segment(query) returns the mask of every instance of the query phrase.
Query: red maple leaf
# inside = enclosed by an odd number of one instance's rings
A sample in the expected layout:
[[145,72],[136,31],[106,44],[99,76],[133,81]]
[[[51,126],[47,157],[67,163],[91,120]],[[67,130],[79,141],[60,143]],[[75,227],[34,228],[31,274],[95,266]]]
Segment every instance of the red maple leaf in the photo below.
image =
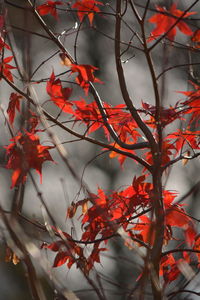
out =
[[[177,119],[182,119],[181,114],[182,116],[183,112],[179,110],[178,106],[176,105],[175,107],[165,108],[161,106],[160,109],[160,120],[163,127],[171,123]],[[143,108],[145,109],[140,111],[143,112],[147,115],[147,114],[150,115],[150,119],[146,121],[145,122],[145,123],[154,128],[156,128],[156,123],[155,119],[156,107],[148,103],[142,102],[142,104]]]
[[[198,235],[195,239],[193,249],[196,250],[200,251],[200,235]],[[200,264],[200,253],[196,253],[196,255],[198,259],[198,263]]]
[[[61,266],[65,263],[67,262],[67,264],[68,268],[72,268],[71,267],[76,261],[75,255],[77,255],[81,257],[83,257],[83,249],[77,245],[75,244],[77,243],[73,242],[71,236],[65,232],[62,232],[62,237],[63,235],[66,239],[66,241],[64,240],[60,240],[52,243],[48,245],[45,243],[42,244],[41,248],[47,248],[51,250],[51,251],[58,252],[54,260],[54,262],[53,267],[57,267]],[[61,233],[55,228],[53,228],[55,231]]]
[[92,205],[84,214],[82,221],[85,231],[82,237],[83,240],[90,240],[94,239],[100,233],[104,238],[114,233],[120,224],[125,229],[129,224],[129,220],[138,207],[140,208],[146,206],[150,201],[152,194],[152,184],[144,182],[146,176],[144,175],[137,178],[134,177],[132,185],[124,190],[118,192],[114,192],[109,195],[105,195],[104,191],[99,188],[97,195],[93,194],[92,197]]
[[11,50],[10,46],[6,43],[5,42],[3,38],[3,37],[0,36],[0,51],[4,48],[9,49],[7,50]]
[[[172,156],[176,154],[178,150],[177,149],[173,144],[166,140],[162,142],[162,165],[164,165],[168,163],[171,159],[171,155]],[[153,164],[153,160],[152,153],[153,152],[149,151],[144,154],[148,163],[151,164]]]
[[[111,159],[116,157],[118,160],[121,166],[122,167],[124,163],[127,158],[127,156],[116,152],[115,151],[111,151],[109,154],[109,156]],[[111,143],[110,146],[114,146],[112,147],[119,149],[123,151],[125,149],[123,148],[119,145],[115,143]],[[131,139],[127,137],[124,141],[126,144],[131,144],[133,143],[129,140]],[[126,149],[125,151],[130,153],[135,154],[135,151],[134,150]]]
[[10,99],[7,111],[9,118],[10,125],[11,124],[13,124],[15,116],[16,108],[19,112],[20,110],[20,99],[22,99],[22,96],[16,93],[12,93],[11,92]]
[[105,251],[108,249],[106,248],[99,248],[99,246],[100,242],[94,244],[93,249],[89,257],[88,258],[87,263],[87,267],[88,273],[93,267],[95,262],[100,263],[100,253],[101,251]]
[[191,218],[185,214],[185,212],[181,205],[175,204],[172,203],[176,197],[178,193],[165,190],[163,192],[163,199],[165,207],[166,214],[165,217],[165,221],[167,225],[178,227],[184,227],[186,228],[191,221]]
[[138,137],[141,137],[141,134],[136,130],[138,130],[138,126],[136,122],[134,120],[130,113],[122,111],[126,106],[122,104],[113,107],[111,107],[111,106],[106,109],[106,113],[109,118],[109,122],[117,133],[122,142],[126,142],[127,139],[130,139],[130,144],[132,139],[136,144]]
[[82,236],[82,240],[88,241],[94,239],[100,233],[102,237],[106,237],[112,234],[116,231],[116,219],[120,220],[123,214],[122,206],[124,206],[123,202],[119,200],[119,197],[112,195],[110,197],[105,195],[103,189],[102,191],[99,187],[97,195],[93,194],[91,201],[94,204],[87,211],[84,215],[82,221],[85,231]]
[[90,85],[89,82],[93,82],[104,83],[97,78],[93,74],[95,70],[98,70],[98,68],[91,65],[78,65],[72,64],[71,67],[71,73],[79,72],[77,73],[79,73],[77,77],[76,76],[76,81],[84,90],[86,95],[88,95]]
[[51,99],[51,101],[63,111],[67,113],[73,113],[72,106],[73,104],[68,100],[71,95],[72,91],[72,89],[70,88],[63,88],[61,83],[60,79],[55,79],[55,75],[53,71],[50,78],[51,79],[47,82],[46,89],[47,93],[50,95]]
[[125,197],[130,200],[130,204],[131,203],[135,206],[139,205],[143,205],[144,206],[150,203],[150,200],[152,196],[153,185],[151,183],[147,182],[145,182],[146,176],[147,175],[143,175],[138,177],[135,176],[131,185],[120,193],[121,196]]
[[[64,232],[62,232],[62,236],[63,236],[67,239],[65,240],[60,240],[52,243],[48,245],[49,244],[43,243],[41,247],[41,248],[45,248],[50,250],[54,252],[58,252],[54,260],[53,267],[57,267],[61,266],[66,263],[67,263],[67,267],[70,269],[73,264],[76,263],[77,267],[81,269],[85,274],[89,274],[89,272],[92,268],[93,267],[95,262],[100,263],[100,253],[101,251],[105,251],[108,249],[104,248],[99,248],[99,246],[100,242],[94,244],[93,248],[90,254],[87,259],[84,255],[83,248],[82,248],[75,243],[72,238],[68,233]],[[55,231],[61,233],[55,228],[53,228]]]
[[177,153],[180,151],[182,151],[184,145],[185,145],[189,148],[196,149],[200,149],[200,142],[199,138],[200,134],[200,131],[188,131],[190,130],[181,131],[180,129],[175,132],[168,135],[167,134],[167,139],[171,139],[169,140],[175,139],[176,149]]
[[[109,205],[112,207],[110,208],[109,208],[113,215],[112,220],[116,219],[120,219],[121,221],[126,222],[132,215],[136,210],[137,207],[145,207],[151,202],[153,185],[149,182],[145,182],[146,176],[147,175],[143,175],[138,177],[134,176],[132,183],[132,184],[123,190],[118,192],[115,192],[109,196]],[[112,203],[111,205],[110,202]]]
[[28,117],[27,121],[30,134],[31,133],[36,133],[37,131],[41,131],[36,129],[36,128],[39,122],[39,118],[35,113],[30,110],[29,111]]
[[[165,208],[165,225],[164,240],[164,244],[167,244],[169,240],[173,239],[172,231],[171,227],[177,227],[183,229],[188,243],[190,246],[192,240],[196,234],[192,220],[185,212],[183,208],[182,208],[180,204],[173,204],[173,202],[178,193],[165,190],[163,192],[163,200]],[[148,216],[144,215],[139,217],[139,221],[134,227],[130,228],[135,231],[140,231],[140,235],[137,236],[143,241],[147,243],[153,244],[154,240],[155,231],[153,230],[150,237],[149,229],[151,225],[151,221]],[[138,191],[138,195],[133,195],[132,202],[138,200],[138,206],[140,202],[146,204],[151,203],[153,192],[153,186],[149,183],[143,183],[147,185],[145,188],[141,186]],[[142,176],[137,179],[143,180]],[[140,186],[143,182],[138,185]]]
[[88,16],[89,21],[91,26],[92,26],[94,15],[96,13],[100,12],[100,9],[96,6],[99,5],[104,5],[101,2],[93,0],[79,0],[81,1],[76,1],[76,3],[71,7],[78,10],[77,14],[81,23],[84,17],[84,16]]
[[53,160],[48,150],[53,147],[47,146],[43,146],[40,144],[39,137],[33,133],[25,132],[25,134],[19,133],[18,135],[11,139],[11,144],[5,147],[6,149],[8,160],[6,168],[13,169],[12,179],[12,183],[11,188],[25,182],[26,180],[27,174],[31,168],[35,169],[40,175],[40,179],[42,180],[42,163],[48,160],[53,162]]
[[196,12],[187,12],[170,31],[170,28],[177,22],[177,18],[180,18],[183,14],[184,12],[176,8],[177,7],[175,3],[174,2],[168,11],[165,7],[161,7],[157,5],[156,6],[158,13],[154,14],[148,21],[151,23],[155,23],[156,24],[156,28],[151,32],[151,35],[147,42],[152,42],[150,41],[154,40],[167,32],[167,36],[169,40],[173,41],[176,35],[177,28],[184,34],[189,36],[193,35],[193,31],[190,28],[182,19],[184,19],[191,15],[196,14]]
[[196,43],[195,46],[195,48],[200,48],[200,29],[197,29],[194,33],[191,39],[192,41]]
[[[96,103],[96,102],[89,103],[89,104],[83,99],[79,100],[81,101],[75,101],[75,103],[74,103],[77,108],[74,112],[75,120],[78,121],[78,120],[86,124],[88,129],[87,132],[89,134],[97,130],[102,127],[103,127],[105,134],[108,138],[109,134],[107,129],[104,125],[102,118],[102,116]],[[104,104],[104,108],[110,107],[109,106],[109,105],[105,103]]]
[[0,81],[2,77],[1,76],[2,73],[9,81],[13,82],[13,77],[10,70],[12,69],[16,69],[16,67],[14,67],[8,64],[13,58],[13,56],[8,56],[10,57],[4,58],[2,63],[0,63]]
[[194,227],[194,224],[190,221],[187,226],[188,227],[184,228],[184,232],[186,241],[187,243],[190,247],[194,244],[195,240],[195,238],[197,235],[197,233]]
[[147,215],[143,215],[139,217],[139,221],[132,229],[132,230],[141,232],[140,233],[140,237],[143,242],[148,243],[152,246],[155,238],[155,233],[154,231],[150,233],[151,221],[151,220]]
[[[47,248],[51,250],[51,251],[58,252],[54,260],[53,267],[57,267],[61,266],[67,262],[67,264],[68,268],[72,268],[70,267],[78,260],[75,256],[83,257],[83,249],[80,247],[74,242],[72,240],[71,236],[65,232],[62,232],[62,235],[66,238],[66,242],[65,240],[60,240],[52,243],[48,245],[45,243],[43,244],[41,248]],[[54,229],[55,231],[60,232],[55,227]]]
[[[126,142],[126,140],[128,144],[128,138],[132,138],[133,142],[137,142],[137,138],[141,136],[139,132],[135,129],[138,129],[138,126],[129,113],[123,111],[121,108],[124,108],[124,105],[117,105],[113,107],[107,103],[103,102],[104,111],[108,119],[109,124],[112,126],[122,141]],[[102,116],[96,102],[94,102],[87,104],[83,98],[81,101],[77,101],[74,103],[77,108],[74,113],[76,120],[79,120],[86,124],[88,128],[88,134],[93,132],[99,129],[99,128],[103,128],[105,135],[109,141],[110,137],[110,133],[104,124]]]
[[191,114],[190,124],[194,121],[196,121],[196,125],[200,118],[200,86],[190,81],[190,82],[193,86],[195,90],[196,91],[180,91],[177,93],[181,93],[187,96],[188,98],[188,100],[180,103],[188,108],[184,109],[186,114]]
[[173,227],[182,228],[184,231],[186,242],[191,246],[193,245],[195,236],[196,236],[196,231],[194,227],[194,224],[191,218],[188,216],[183,208],[184,204],[173,203],[173,202],[177,195],[177,192],[172,192],[164,189],[163,194],[163,198],[165,209],[165,222],[166,224],[169,228]]
[[57,19],[58,17],[56,7],[56,5],[61,5],[63,4],[62,1],[46,1],[45,3],[37,7],[37,10],[40,15],[45,15],[50,14]]
[[178,277],[181,273],[177,265],[177,262],[179,261],[176,261],[171,253],[166,255],[161,259],[160,270],[160,275],[163,276],[165,283],[169,283],[177,279]]

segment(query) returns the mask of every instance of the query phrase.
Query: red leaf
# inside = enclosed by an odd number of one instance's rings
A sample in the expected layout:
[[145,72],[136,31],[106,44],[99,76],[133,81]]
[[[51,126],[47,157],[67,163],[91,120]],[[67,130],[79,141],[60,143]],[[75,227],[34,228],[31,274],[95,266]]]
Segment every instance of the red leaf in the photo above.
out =
[[29,126],[29,132],[31,133],[35,133],[39,130],[36,130],[36,128],[39,122],[39,118],[38,117],[35,113],[30,110],[29,109],[29,113],[27,122]]
[[16,108],[19,112],[20,110],[20,99],[22,99],[22,96],[16,93],[11,93],[10,98],[10,99],[7,111],[9,117],[9,121],[11,125],[13,124],[15,116]]
[[[1,63],[0,64],[0,71],[9,81],[13,82],[13,77],[10,70],[12,69],[16,69],[16,67],[14,67],[8,64],[13,58],[13,56],[9,56],[11,57],[4,58],[3,62]],[[1,76],[0,74],[0,81],[2,77]]]
[[11,50],[10,46],[9,45],[5,43],[4,39],[0,36],[0,53],[4,47],[5,48],[9,50]]
[[142,242],[143,241],[146,243],[150,243],[148,244],[153,245],[155,237],[155,231],[151,232],[150,233],[151,219],[145,215],[143,215],[139,217],[139,220],[142,221],[137,223],[132,229],[135,231],[139,231],[142,238]]
[[76,3],[71,7],[78,10],[77,14],[79,18],[80,22],[82,22],[83,18],[86,16],[88,16],[89,21],[91,26],[92,26],[94,15],[96,13],[100,12],[100,9],[96,6],[99,5],[103,5],[100,1],[90,0],[79,0],[81,1],[76,1]]
[[41,248],[47,248],[51,250],[51,251],[58,252],[61,247],[65,245],[66,244],[62,241],[56,241],[58,242],[54,242],[49,245],[48,245],[45,243],[42,244]]
[[122,109],[126,108],[125,107],[122,103],[121,105],[117,105],[113,107],[111,107],[111,106],[106,109],[106,113],[109,118],[109,122],[113,127],[122,141],[128,143],[129,139],[130,143],[134,142],[136,143],[138,139],[138,137],[141,137],[141,135],[138,131],[138,126],[137,124],[132,117],[130,113],[126,112],[125,113]]
[[181,272],[180,271],[177,266],[177,262],[174,258],[172,254],[167,254],[169,255],[165,255],[161,260],[160,271],[160,275],[163,276],[164,279],[166,284],[171,282],[177,279]]
[[[176,147],[171,143],[167,140],[164,140],[162,146],[162,165],[164,165],[170,162],[172,156],[174,156],[178,151]],[[150,151],[145,153],[145,156],[148,163],[153,164],[152,152]]]
[[194,242],[194,239],[196,235],[196,233],[192,219],[185,213],[185,211],[180,204],[174,204],[172,203],[177,195],[177,193],[176,192],[172,192],[165,190],[164,192],[163,190],[163,195],[166,215],[165,216],[165,221],[166,225],[174,227],[183,228],[187,243],[188,243],[191,247]]
[[[87,134],[89,134],[103,127],[105,134],[108,138],[109,134],[107,129],[104,125],[101,114],[96,103],[97,102],[94,102],[87,104],[85,100],[83,99],[80,100],[82,101],[75,101],[74,105],[75,104],[77,108],[74,112],[74,115],[77,122],[78,120],[86,124],[88,129],[87,132]],[[105,108],[109,107],[109,105],[105,103],[103,103],[103,104]]]
[[196,43],[195,46],[196,48],[200,48],[200,29],[197,29],[194,33],[191,39],[192,41]]
[[186,239],[188,245],[191,246],[194,244],[196,235],[197,235],[197,233],[194,227],[193,223],[189,222],[188,226],[184,232]]
[[40,15],[44,15],[51,14],[54,18],[58,19],[57,11],[56,9],[56,5],[61,5],[63,4],[62,1],[45,1],[47,2],[37,7],[37,10]]
[[132,185],[124,190],[118,192],[114,192],[113,194],[106,196],[102,190],[98,188],[98,195],[93,195],[92,201],[93,203],[92,207],[89,208],[85,214],[82,220],[82,224],[85,225],[85,231],[82,237],[83,240],[92,240],[99,234],[105,237],[115,232],[116,224],[123,226],[125,228],[129,224],[128,220],[133,214],[136,210],[138,206],[141,210],[141,208],[147,205],[151,202],[152,192],[152,188],[153,188],[151,183],[144,182],[145,176],[142,176],[137,178],[135,177]]
[[[164,127],[177,119],[182,119],[183,111],[180,111],[180,110],[177,103],[175,107],[165,108],[161,106],[160,109],[160,120],[163,128]],[[146,115],[150,115],[150,119],[144,122],[154,128],[156,128],[156,123],[155,119],[156,107],[148,103],[142,102],[142,104],[143,108],[145,109],[140,111],[146,114]]]
[[[114,151],[111,151],[109,154],[109,156],[111,159],[116,157],[118,160],[122,168],[124,163],[127,158],[127,156],[122,154],[120,154]],[[115,143],[111,143],[110,146],[112,146],[123,151],[125,149],[123,148],[117,144]],[[125,138],[127,139],[124,141],[126,144],[132,144],[132,143],[129,138]],[[126,153],[127,152],[134,154],[135,154],[135,151],[133,150],[126,149]]]
[[88,272],[93,267],[95,262],[100,263],[100,253],[101,251],[105,251],[108,249],[106,248],[99,248],[99,244],[101,243],[96,243],[96,245],[95,243],[91,254],[88,258],[88,267],[87,265]]
[[[174,27],[170,30],[170,29],[175,23],[178,17],[179,19],[184,12],[176,8],[176,3],[172,4],[172,5],[168,11],[165,7],[156,6],[158,13],[154,14],[149,20],[150,23],[154,23],[156,24],[156,28],[151,32],[151,35],[147,42],[150,42],[158,38],[163,34],[167,32],[167,36],[169,40],[173,41],[176,35],[176,26],[183,34],[191,36],[193,32],[190,28],[182,19],[184,19],[191,15],[196,14],[196,12],[187,12]],[[168,32],[169,29],[170,31]]]
[[[132,138],[132,142],[137,142],[138,137],[142,135],[137,131],[138,127],[136,123],[131,116],[130,113],[123,112],[124,105],[118,105],[113,107],[107,103],[103,102],[104,111],[106,114],[110,124],[111,124],[117,133],[121,140],[128,143],[129,142],[128,137]],[[77,108],[74,112],[75,119],[81,121],[86,124],[88,128],[87,133],[89,134],[99,129],[99,128],[103,128],[106,137],[109,141],[110,134],[104,124],[103,119],[96,102],[88,103],[83,99],[81,101],[77,101],[73,104],[75,104]],[[131,139],[130,142],[131,144]]]
[[53,147],[47,146],[42,146],[39,142],[39,137],[33,133],[25,132],[25,134],[19,133],[15,138],[11,139],[12,143],[8,146],[5,147],[7,152],[8,161],[6,167],[9,169],[13,169],[12,182],[11,188],[25,182],[28,173],[31,168],[35,169],[40,175],[42,181],[42,176],[41,171],[43,162],[48,160],[53,162],[53,160],[48,150]]
[[103,205],[107,203],[106,198],[106,197],[103,190],[99,188],[98,189],[98,197],[95,201],[96,204],[99,205]]
[[63,111],[67,113],[73,113],[72,106],[73,104],[68,100],[71,95],[72,91],[72,89],[70,88],[63,88],[61,83],[60,79],[55,79],[55,75],[53,71],[50,78],[50,79],[47,83],[46,88],[47,92],[50,96],[51,97],[51,101]]
[[191,39],[192,41],[196,42],[200,42],[200,29],[197,29],[194,33]]
[[186,95],[188,98],[189,99],[181,103],[181,105],[185,105],[186,107],[184,114],[191,114],[190,124],[194,121],[196,121],[196,126],[197,124],[197,123],[200,119],[200,86],[190,81],[189,81],[193,86],[195,90],[196,91],[179,91],[179,93]]
[[143,175],[138,177],[135,176],[133,180],[132,185],[127,188],[123,191],[121,193],[122,196],[125,197],[129,198],[131,204],[135,206],[140,205],[146,205],[149,203],[152,196],[153,185],[151,183],[145,182],[146,177],[147,176]]
[[69,258],[69,257],[66,252],[60,252],[56,255],[53,266],[54,267],[62,266]]
[[175,205],[173,205],[169,207],[168,208],[166,211],[166,224],[171,226],[180,227],[178,228],[182,227],[187,228],[190,221],[191,221],[190,217],[189,217],[185,214],[184,210]]
[[200,131],[194,131],[184,130],[186,131],[177,130],[177,132],[172,133],[168,135],[167,134],[167,139],[171,140],[174,139],[175,139],[176,149],[177,153],[180,151],[182,151],[184,146],[186,145],[188,149],[200,149],[200,143],[199,139]]
[[[199,235],[195,238],[195,242],[193,248],[195,250],[196,250],[200,251],[200,235]],[[199,265],[200,263],[200,253],[196,253],[196,255],[198,259]]]
[[66,242],[65,240],[60,240],[52,243],[48,245],[49,244],[43,243],[41,247],[42,248],[46,248],[52,251],[57,252],[58,252],[54,260],[54,262],[53,267],[57,267],[61,266],[65,263],[67,262],[67,265],[69,269],[77,260],[78,262],[77,266],[79,266],[82,260],[84,260],[83,251],[83,249],[74,242],[72,241],[72,237],[67,233],[66,232],[62,232],[56,228],[52,227],[54,230],[66,238]]
[[77,73],[79,73],[77,77],[76,76],[76,81],[84,90],[86,95],[88,95],[89,89],[89,82],[93,82],[104,83],[97,78],[93,74],[95,70],[97,70],[99,69],[91,65],[78,65],[72,64],[71,69],[71,73],[79,72]]
[[178,193],[165,190],[163,192],[164,203],[166,212],[165,221],[167,225],[179,227],[183,227],[186,229],[188,225],[191,221],[190,217],[188,217],[185,213],[184,209],[180,206],[182,205],[174,204],[172,203],[176,197]]

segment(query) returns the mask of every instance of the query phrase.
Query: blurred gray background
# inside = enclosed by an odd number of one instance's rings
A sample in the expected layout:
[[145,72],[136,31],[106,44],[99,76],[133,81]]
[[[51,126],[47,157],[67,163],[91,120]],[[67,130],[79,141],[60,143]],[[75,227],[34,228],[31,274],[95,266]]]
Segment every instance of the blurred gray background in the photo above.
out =
[[[95,85],[103,100],[113,105],[123,103],[117,78],[114,60],[114,41],[106,36],[114,37],[114,18],[107,15],[95,17],[94,28],[90,27],[88,21],[83,24],[78,35],[76,51],[78,64],[91,64],[101,69],[94,74],[105,83]],[[84,173],[83,178],[94,194],[99,186],[108,193],[117,188],[131,184],[133,177],[141,172],[141,168],[133,161],[127,158],[123,170],[116,159],[109,159],[108,154],[103,154],[92,160],[97,154],[101,153],[101,149],[84,141],[64,144],[68,154],[68,158],[75,171],[80,177]],[[39,65],[58,50],[52,41],[31,33],[35,32],[46,35],[30,11],[6,4],[6,24],[10,40],[17,59],[22,70],[29,77]],[[74,179],[66,168],[56,150],[52,150],[51,154],[56,164],[48,162],[43,164],[43,181],[41,186],[39,182],[39,176],[33,171],[32,173],[56,222],[65,232],[75,226],[77,236],[80,237],[80,222],[77,215],[74,219],[74,224],[66,220],[67,207],[73,200],[77,200],[77,196],[80,186]],[[115,239],[106,246],[111,250],[103,254],[101,264],[95,267],[104,277],[103,285],[108,291],[108,299],[125,299],[125,291],[132,288],[134,283],[140,272],[138,265],[138,256],[124,247],[122,241]],[[141,107],[141,101],[148,102],[154,105],[154,97],[150,74],[143,53],[130,48],[123,57],[124,61],[132,57],[124,66],[129,93],[136,107]],[[4,261],[5,250],[3,246],[4,236],[4,230],[2,227],[2,240],[0,270],[0,300],[31,299],[22,263],[15,266]],[[51,276],[55,276],[68,288],[74,291],[80,299],[96,299],[94,294],[79,271],[74,267],[69,271],[65,265],[55,269],[51,269],[51,263],[53,263],[54,253],[44,251],[40,254],[51,261],[47,268]],[[184,168],[180,162],[173,167],[166,176],[166,189],[179,191],[179,197],[185,194],[199,179],[199,165],[197,160],[189,162]],[[176,68],[166,73],[160,80],[160,89],[163,85],[163,106],[175,105],[176,101],[184,97],[175,91],[185,91],[192,88],[188,83],[189,76],[187,68]],[[57,35],[65,31],[61,39],[68,50],[74,57],[74,43],[76,36],[78,20],[75,13],[60,11],[58,23],[52,16],[44,16],[44,20]],[[10,190],[11,178],[11,171],[5,169],[5,150],[3,146],[9,143],[10,135],[4,121],[4,117],[1,113],[1,141],[0,156],[2,168],[0,174],[1,198],[1,205],[9,211],[12,202],[14,190]],[[154,66],[158,73],[167,67],[188,62],[188,52],[179,48],[166,46],[162,44],[153,51]],[[36,192],[28,178],[26,182],[23,210],[23,214],[43,223],[47,220]],[[57,54],[41,66],[32,79],[36,81],[49,78],[53,69],[56,75],[68,69],[60,63],[59,55]],[[49,112],[55,116],[59,114],[59,109],[49,102],[49,97],[46,91],[46,82],[33,85],[39,101]],[[198,192],[187,199],[187,212],[198,218],[199,213]],[[47,294],[47,299],[53,299],[53,289],[40,265],[35,261],[43,285]],[[11,90],[5,82],[0,81],[0,100],[2,106],[6,111]],[[38,247],[44,235],[39,236],[32,226],[25,222],[21,225],[33,239]],[[73,140],[74,138],[60,129],[53,126],[53,130],[62,142]],[[82,96],[89,102],[93,101],[90,96],[86,98],[81,90],[78,88],[73,91],[72,99],[77,100]],[[22,89],[26,89],[26,83],[22,82],[17,71],[13,71],[15,84]],[[130,11],[125,18],[129,25],[136,31],[138,27]],[[122,40],[128,43],[132,34],[127,28],[122,27]],[[181,121],[177,121],[167,127],[166,133],[182,126]],[[18,113],[14,128],[16,132],[23,123],[22,116]],[[169,6],[171,1],[151,1],[150,7],[154,9],[154,4]],[[48,136],[44,133],[40,133],[40,139],[46,144],[51,144]],[[23,7],[27,6],[25,0],[8,1]],[[177,40],[181,43],[188,43],[187,38],[179,33]],[[190,53],[193,62],[199,62],[199,53]],[[187,7],[189,1],[179,1],[179,6],[182,10]],[[97,139],[103,139],[103,132],[97,132],[92,135]],[[68,73],[59,77],[64,81],[72,80]],[[68,120],[69,116],[64,113],[59,116],[60,121]],[[84,132],[84,127],[75,125],[74,129],[80,132]],[[154,27],[147,22],[147,36]],[[194,71],[197,77],[200,76],[199,69],[194,67]],[[111,7],[115,8],[115,1],[108,1]],[[199,5],[195,5],[193,11],[199,11]],[[133,38],[133,45],[138,46],[138,42]],[[63,86],[74,86],[63,81]],[[80,193],[78,200],[82,199],[84,193]],[[11,55],[9,51],[5,51],[5,56]],[[22,104],[22,113],[27,104]],[[147,20],[153,14],[148,12]],[[38,5],[45,2],[36,0]],[[194,295],[189,299],[198,299]],[[182,296],[176,299],[187,299]],[[107,10],[106,6],[101,9]]]

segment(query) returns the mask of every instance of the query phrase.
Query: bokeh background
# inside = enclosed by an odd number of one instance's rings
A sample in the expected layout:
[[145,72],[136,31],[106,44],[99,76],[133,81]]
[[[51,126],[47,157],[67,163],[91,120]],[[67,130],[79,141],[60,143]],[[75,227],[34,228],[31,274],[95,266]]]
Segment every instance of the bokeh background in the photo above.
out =
[[[77,36],[77,28],[79,21],[75,12],[67,12],[60,9],[58,22],[51,16],[44,16],[44,20],[53,31],[61,40],[72,55],[76,50],[78,64],[90,64],[99,68],[95,75],[105,83],[101,85],[96,83],[96,88],[104,101],[114,105],[122,103],[122,99],[118,82],[114,59],[114,17],[109,15],[95,16],[94,27],[90,27],[87,20],[81,27]],[[46,34],[29,9],[21,9],[29,6],[26,0],[11,0],[5,1],[6,17],[6,28],[8,36],[17,60],[23,73],[23,77],[28,79],[37,67],[42,64],[31,80],[39,102],[54,116],[59,115],[59,109],[49,102],[49,97],[46,91],[46,81],[54,69],[55,75],[64,72],[68,69],[61,63],[56,45],[49,39],[32,33]],[[141,169],[135,162],[127,159],[122,169],[116,159],[109,159],[108,154],[100,154],[103,150],[84,141],[70,142],[74,138],[59,128],[53,127],[54,132],[64,144],[68,154],[68,159],[78,175],[82,176],[92,192],[96,193],[98,186],[108,192],[126,185],[130,185],[134,176],[140,173]],[[82,191],[79,195],[80,186],[66,168],[56,150],[50,151],[55,163],[46,162],[43,166],[43,182],[39,185],[39,176],[33,171],[32,173],[43,195],[47,205],[57,224],[65,231],[75,230],[76,237],[80,237],[80,220],[76,217],[72,223],[66,219],[67,208],[72,201],[80,200],[84,195]],[[115,299],[124,300],[125,291],[132,288],[133,284],[140,273],[140,261],[136,254],[128,250],[118,238],[108,243],[109,252],[102,256],[101,265],[96,267],[103,280],[104,285],[109,293],[108,299]],[[96,299],[94,294],[79,271],[75,266],[69,271],[65,265],[59,268],[52,269],[54,254],[43,250],[40,257],[46,265],[47,275],[43,270],[39,260],[33,259],[48,299],[55,299],[54,289],[48,278],[53,276],[65,286],[76,293],[81,300],[88,299]],[[141,101],[148,102],[154,105],[154,97],[150,74],[143,53],[131,47],[123,56],[125,73],[130,95],[136,107],[141,107]],[[23,264],[5,263],[5,228],[1,224],[0,275],[1,280],[0,289],[0,300],[23,300],[31,299]],[[163,106],[173,105],[184,96],[176,92],[192,89],[188,82],[191,78],[187,66],[168,71],[159,81],[162,96]],[[186,63],[190,57],[193,62],[199,62],[199,53],[185,51],[178,43],[171,47],[170,42],[166,41],[153,51],[153,57],[157,73],[171,66]],[[197,161],[190,161],[184,168],[180,162],[173,167],[166,176],[166,189],[179,191],[179,197],[185,194],[199,179],[199,165]],[[5,210],[10,210],[14,191],[10,189],[11,181],[11,171],[5,169],[6,160],[4,146],[9,143],[10,135],[3,116],[1,112],[1,146],[0,151],[1,169],[0,174],[1,204]],[[25,188],[24,195],[23,214],[42,223],[50,222],[30,180],[28,179]],[[25,231],[38,247],[49,237],[24,221],[20,222]],[[197,219],[199,214],[199,194],[198,190],[187,199],[187,211]],[[1,80],[0,85],[0,99],[2,109],[6,111],[11,90],[5,81]],[[73,79],[67,73],[59,77],[63,80],[63,86],[70,86],[74,88],[72,99],[77,100],[85,96],[80,89],[67,82]],[[138,26],[131,12],[127,11],[125,18],[130,27],[138,31]],[[17,71],[13,71],[15,84],[26,91],[27,82],[21,80]],[[128,43],[133,33],[123,25],[122,32],[122,40]],[[16,131],[24,125],[23,114],[17,114],[17,119],[14,130]],[[105,5],[102,10],[111,12],[115,7],[115,1],[108,1],[109,5],[102,1]],[[172,1],[151,1],[150,8],[154,8],[156,4],[170,6]],[[39,138],[46,144],[51,144],[49,137],[42,131]],[[166,131],[183,126],[182,121],[178,121],[167,127]],[[188,39],[179,33],[178,38],[180,43],[188,43]],[[187,8],[188,1],[179,1],[179,9]],[[92,134],[97,139],[104,139],[102,131]],[[147,21],[146,26],[147,37],[153,27]],[[199,67],[193,68],[196,79],[200,76]],[[63,112],[59,117],[60,121],[70,120]],[[79,132],[84,132],[85,128],[77,124],[74,128]],[[195,26],[199,25],[198,21],[191,21],[191,27],[195,30]],[[131,44],[138,46],[138,41],[134,37]],[[196,289],[199,280],[193,282],[192,288]],[[26,101],[22,105],[22,112],[26,112]],[[200,7],[198,3],[193,10],[199,12]],[[36,1],[37,6],[45,1]],[[92,101],[90,96],[86,98],[88,102]],[[146,20],[153,14],[149,12]],[[5,51],[5,57],[11,54]],[[37,85],[37,82],[43,80],[44,82]],[[54,54],[53,58],[44,61]],[[197,299],[194,295],[189,299]],[[76,47],[73,46],[77,37]],[[176,299],[186,299],[180,296]]]

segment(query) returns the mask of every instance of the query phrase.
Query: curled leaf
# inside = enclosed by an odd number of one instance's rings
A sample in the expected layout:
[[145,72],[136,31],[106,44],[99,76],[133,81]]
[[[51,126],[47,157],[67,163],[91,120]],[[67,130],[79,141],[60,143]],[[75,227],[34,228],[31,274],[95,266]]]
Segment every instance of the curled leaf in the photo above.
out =
[[11,93],[10,98],[10,99],[7,111],[9,118],[10,125],[11,124],[13,124],[15,116],[16,110],[20,111],[20,99],[22,99],[22,96],[16,93]]

